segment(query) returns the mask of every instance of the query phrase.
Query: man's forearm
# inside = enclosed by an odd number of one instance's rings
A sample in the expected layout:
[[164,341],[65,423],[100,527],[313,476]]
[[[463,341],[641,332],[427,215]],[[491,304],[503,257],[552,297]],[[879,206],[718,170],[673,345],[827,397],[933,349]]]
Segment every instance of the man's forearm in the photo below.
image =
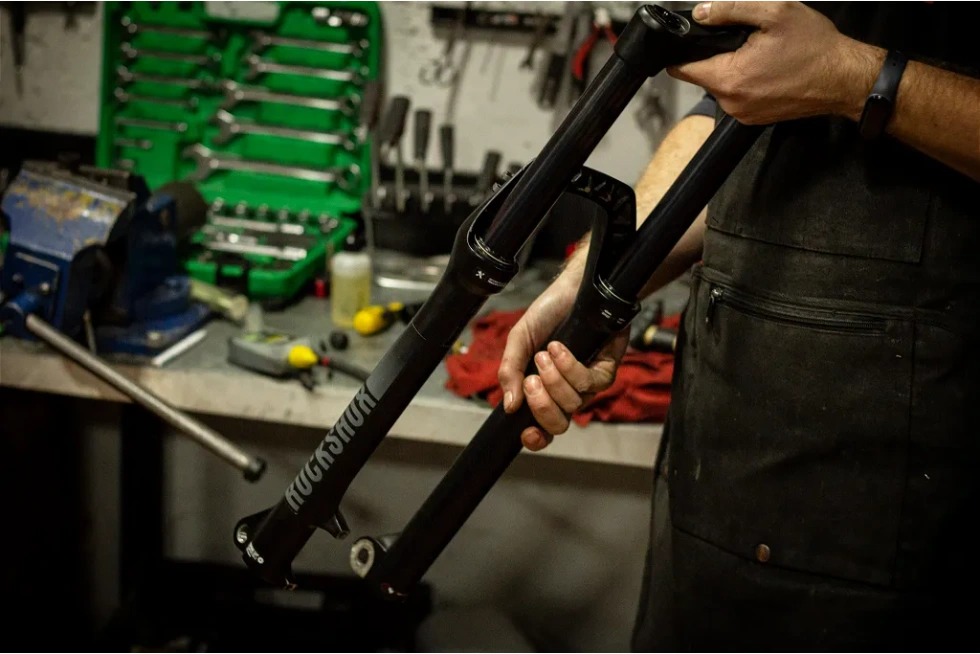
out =
[[[635,187],[638,226],[644,222],[660,200],[714,129],[714,121],[709,117],[696,115],[684,118],[666,135]],[[658,269],[644,289],[641,295],[645,296],[670,282],[684,272],[700,258],[705,227],[706,211],[702,212]],[[588,234],[566,263],[565,270],[576,286],[586,261],[588,248]]]
[[[896,105],[887,129],[888,133],[936,159],[980,182],[980,80],[960,75],[915,61],[909,61],[898,89]],[[886,50],[854,41],[851,46],[847,65],[842,71],[846,91],[845,102],[840,112],[855,121],[859,120],[867,97],[885,58]]]

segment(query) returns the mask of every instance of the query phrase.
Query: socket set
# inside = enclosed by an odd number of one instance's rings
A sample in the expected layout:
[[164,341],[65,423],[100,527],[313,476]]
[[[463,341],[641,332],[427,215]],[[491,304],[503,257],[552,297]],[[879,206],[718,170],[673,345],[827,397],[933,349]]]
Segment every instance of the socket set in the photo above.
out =
[[173,180],[192,180],[212,207],[205,225],[194,235],[184,263],[190,275],[203,281],[233,286],[256,299],[289,299],[313,277],[323,274],[327,257],[357,225],[351,214],[358,214],[371,177],[371,135],[362,119],[376,102],[381,43],[381,19],[377,2],[271,2],[106,2],[102,114],[96,155],[99,166],[121,168],[143,175],[153,189]]

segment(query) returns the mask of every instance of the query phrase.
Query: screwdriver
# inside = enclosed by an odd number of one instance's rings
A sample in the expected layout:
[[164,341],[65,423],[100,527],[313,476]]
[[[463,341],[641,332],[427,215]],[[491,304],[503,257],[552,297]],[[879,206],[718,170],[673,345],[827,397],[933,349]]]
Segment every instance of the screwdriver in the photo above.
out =
[[479,177],[475,188],[469,199],[471,206],[478,206],[490,193],[492,188],[498,177],[498,171],[502,156],[500,152],[491,150],[486,153],[483,168]]
[[392,326],[398,320],[408,323],[422,306],[421,302],[406,305],[400,302],[393,302],[386,305],[370,305],[357,312],[354,318],[354,328],[361,336],[370,336],[382,333]]
[[453,186],[454,130],[453,124],[445,124],[440,127],[440,141],[443,164],[443,194],[444,210],[446,214],[450,214],[455,200],[455,196],[452,190]]
[[23,95],[23,72],[26,56],[26,3],[22,2],[8,3],[11,18],[11,22],[13,57],[15,69],[15,83],[18,96]]
[[404,131],[407,114],[409,107],[409,99],[405,96],[396,96],[390,101],[388,111],[381,125],[380,139],[386,154],[394,147],[396,155],[395,176],[395,199],[397,212],[405,212],[406,196],[404,178],[404,164],[401,143],[401,139]]
[[423,213],[428,213],[431,202],[427,165],[426,160],[430,137],[432,114],[430,110],[420,109],[415,112],[414,127],[414,147],[415,163],[419,179],[419,204]]

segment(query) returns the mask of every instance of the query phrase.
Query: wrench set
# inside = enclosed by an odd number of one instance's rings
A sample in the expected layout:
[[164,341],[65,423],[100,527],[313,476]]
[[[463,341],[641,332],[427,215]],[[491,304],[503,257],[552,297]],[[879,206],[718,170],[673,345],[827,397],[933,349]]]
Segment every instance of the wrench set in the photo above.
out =
[[[380,12],[376,3],[282,1],[257,3],[155,2],[106,2],[103,107],[97,156],[101,166],[124,168],[144,175],[152,188],[177,179],[193,180],[207,201],[216,203],[207,223],[195,236],[184,266],[191,275],[206,282],[232,284],[255,299],[288,299],[313,277],[323,273],[326,255],[338,249],[356,223],[346,215],[359,213],[366,188],[371,184],[370,131],[363,123],[367,101],[374,102],[381,47]],[[230,217],[243,222],[235,226],[215,223]],[[266,222],[277,231],[262,231]]]

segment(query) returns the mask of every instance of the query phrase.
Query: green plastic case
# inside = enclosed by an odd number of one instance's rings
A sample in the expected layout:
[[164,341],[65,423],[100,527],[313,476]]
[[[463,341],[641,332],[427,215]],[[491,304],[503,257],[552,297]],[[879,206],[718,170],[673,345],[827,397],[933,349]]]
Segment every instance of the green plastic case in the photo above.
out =
[[[195,183],[207,202],[229,208],[227,216],[265,222],[301,223],[304,234],[318,240],[300,261],[291,261],[265,255],[212,252],[203,246],[216,232],[197,231],[184,264],[194,278],[237,286],[254,298],[289,299],[313,277],[324,272],[327,254],[338,249],[357,223],[347,215],[359,212],[362,196],[370,184],[369,136],[358,129],[358,104],[366,85],[377,80],[382,40],[380,10],[375,2],[106,2],[102,102],[97,153],[98,166],[126,168],[144,176],[152,189],[174,180],[193,178],[197,166],[187,155],[190,147],[199,143],[213,152],[252,161],[317,170],[357,170],[347,186],[252,171],[213,171]],[[339,133],[356,143],[353,148],[278,135],[236,133],[226,142],[219,142],[218,112],[224,108],[238,121],[252,121],[260,126]],[[347,112],[267,101],[229,102],[226,82],[275,93],[345,101]],[[270,64],[293,66],[290,72],[269,72],[249,78],[249,56]],[[266,243],[263,230],[221,228],[221,236]],[[307,74],[312,70],[350,71],[357,79],[346,81]],[[288,39],[284,44],[263,44],[264,35]],[[344,11],[360,15],[355,24],[343,24]],[[335,46],[325,44],[354,44],[353,52],[337,52]],[[143,76],[184,79],[182,84]],[[316,47],[296,44],[297,40],[317,43]],[[174,60],[173,55],[195,58],[191,61]]]

